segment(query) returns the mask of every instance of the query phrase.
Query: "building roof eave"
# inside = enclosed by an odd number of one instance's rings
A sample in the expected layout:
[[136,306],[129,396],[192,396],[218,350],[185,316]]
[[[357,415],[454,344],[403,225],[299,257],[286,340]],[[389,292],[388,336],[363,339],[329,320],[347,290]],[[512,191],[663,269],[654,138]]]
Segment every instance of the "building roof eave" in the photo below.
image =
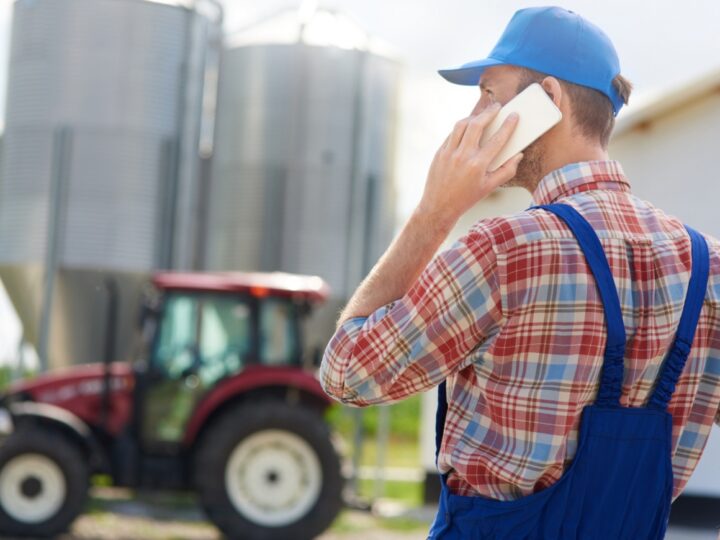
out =
[[628,106],[626,110],[621,113],[617,120],[613,134],[614,138],[634,130],[671,113],[679,109],[720,90],[720,67],[699,77],[694,78],[683,84],[672,88],[647,95],[635,106]]

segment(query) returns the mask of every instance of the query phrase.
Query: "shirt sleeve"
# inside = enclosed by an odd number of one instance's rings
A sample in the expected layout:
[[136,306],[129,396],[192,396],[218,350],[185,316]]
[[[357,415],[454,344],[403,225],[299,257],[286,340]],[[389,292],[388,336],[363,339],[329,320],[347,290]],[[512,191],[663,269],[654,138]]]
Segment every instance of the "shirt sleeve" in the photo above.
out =
[[321,384],[329,395],[344,403],[359,406],[392,402],[432,388],[473,360],[472,353],[498,328],[502,318],[501,296],[497,276],[497,263],[491,240],[476,232],[462,238],[434,258],[404,296],[380,308],[368,316],[349,319],[339,327],[326,347],[320,369]]

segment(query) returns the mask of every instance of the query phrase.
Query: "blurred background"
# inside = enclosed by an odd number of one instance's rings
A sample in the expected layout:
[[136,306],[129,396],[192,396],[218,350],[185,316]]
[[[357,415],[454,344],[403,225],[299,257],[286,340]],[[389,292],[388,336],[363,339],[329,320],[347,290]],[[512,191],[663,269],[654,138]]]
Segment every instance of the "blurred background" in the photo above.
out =
[[[302,356],[316,359],[333,332],[336,315],[414,209],[434,153],[456,121],[471,112],[478,90],[446,84],[435,71],[487,55],[515,10],[547,2],[432,0],[329,0],[325,1],[243,0],[0,0],[0,328],[0,373],[3,385],[35,374],[103,360],[134,360],[138,320],[150,279],[157,272],[284,272],[321,277],[330,288],[326,299],[303,324]],[[619,51],[623,74],[636,85],[630,104],[620,114],[610,147],[611,156],[621,161],[636,194],[704,232],[720,238],[720,223],[716,218],[717,141],[720,133],[720,5],[713,0],[640,2],[571,0],[562,3],[605,29]],[[424,538],[435,495],[432,430],[434,395],[424,395],[394,406],[358,411],[332,406],[324,416],[343,451],[346,501],[354,510],[342,512],[326,538],[376,534],[378,538]],[[139,520],[145,532],[125,532],[123,538],[166,538],[151,523],[177,523],[176,538],[215,538],[218,533],[196,512],[193,498],[140,498],[100,488],[92,502],[95,513],[76,522],[72,538],[111,538],[107,524]],[[720,433],[715,428],[700,465],[673,515],[675,538],[716,538],[720,520]],[[497,191],[466,214],[446,242],[451,243],[477,219],[521,210],[530,203],[528,192],[512,188]],[[118,307],[108,351],[108,278],[118,287]]]

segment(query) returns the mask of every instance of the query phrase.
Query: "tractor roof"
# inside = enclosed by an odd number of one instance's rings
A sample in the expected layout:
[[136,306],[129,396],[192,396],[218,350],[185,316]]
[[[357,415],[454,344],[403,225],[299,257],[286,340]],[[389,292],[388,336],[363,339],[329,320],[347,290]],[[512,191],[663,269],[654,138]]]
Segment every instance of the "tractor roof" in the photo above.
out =
[[330,290],[328,284],[320,277],[277,272],[267,273],[221,272],[158,272],[153,277],[153,282],[157,287],[167,290],[171,289],[216,292],[245,292],[257,297],[270,296],[278,296],[303,299],[316,303],[324,302],[329,295]]

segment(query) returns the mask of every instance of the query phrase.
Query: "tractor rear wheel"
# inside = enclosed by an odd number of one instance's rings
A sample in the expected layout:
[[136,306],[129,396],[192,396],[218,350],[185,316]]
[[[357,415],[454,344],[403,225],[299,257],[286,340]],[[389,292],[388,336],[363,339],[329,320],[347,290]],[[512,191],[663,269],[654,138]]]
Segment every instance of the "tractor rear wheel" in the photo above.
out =
[[22,428],[9,436],[0,446],[0,537],[17,536],[36,538],[53,537],[65,531],[81,511],[86,500],[88,487],[88,471],[85,460],[80,449],[59,432],[28,427]]
[[275,401],[262,401],[240,405],[224,414],[206,430],[196,456],[194,476],[201,502],[211,520],[230,538],[241,538],[245,540],[301,540],[314,538],[330,525],[341,508],[342,481],[339,458],[331,441],[327,426],[320,415],[308,409]]

